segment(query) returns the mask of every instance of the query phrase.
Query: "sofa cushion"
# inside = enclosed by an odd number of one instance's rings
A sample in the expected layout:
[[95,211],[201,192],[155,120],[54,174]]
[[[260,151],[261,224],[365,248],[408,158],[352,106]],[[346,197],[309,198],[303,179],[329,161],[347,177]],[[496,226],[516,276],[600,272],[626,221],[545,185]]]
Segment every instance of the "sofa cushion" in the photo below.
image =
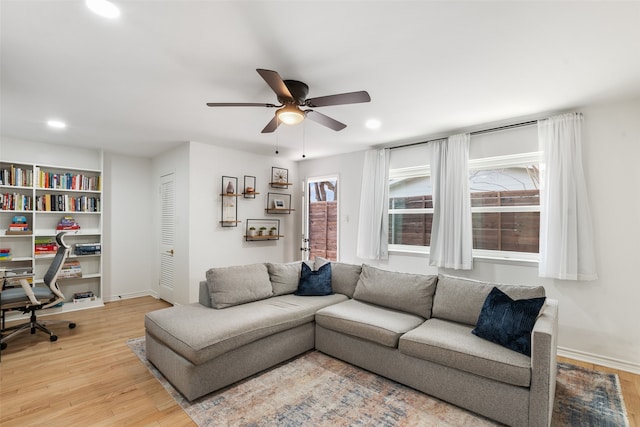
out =
[[488,378],[522,387],[529,387],[531,382],[531,359],[528,357],[473,335],[470,330],[474,327],[454,322],[433,318],[402,336],[399,342],[399,349],[402,353]]
[[528,356],[531,356],[531,333],[537,318],[546,298],[542,297],[529,299],[514,300],[494,286],[486,299],[479,316],[476,328],[472,330],[473,334]]
[[347,300],[346,296],[338,294],[325,296],[307,297],[284,295],[222,309],[211,309],[196,303],[188,305],[180,305],[148,313],[145,317],[145,327],[148,333],[196,366],[225,353],[257,340],[313,321],[315,312],[321,308]]
[[540,286],[502,285],[443,275],[439,275],[437,287],[433,299],[433,306],[432,317],[453,321],[475,326],[485,300],[494,286],[498,288],[514,299],[536,298],[545,296],[545,288]]
[[314,267],[316,270],[328,262],[331,262],[331,267],[332,271],[331,276],[331,285],[334,292],[346,295],[350,298],[353,298],[354,292],[362,270],[362,266],[358,265],[338,262],[334,261],[330,261],[321,257],[315,257],[314,262]]
[[328,329],[354,336],[389,347],[397,347],[400,336],[421,324],[425,320],[421,317],[355,300],[349,300],[344,302],[321,309],[316,314],[316,324]]
[[300,281],[295,295],[304,296],[314,296],[329,295],[333,293],[331,286],[331,264],[327,263],[314,272],[307,264],[302,263],[301,268]]
[[219,268],[211,268],[206,273],[206,277],[211,297],[212,306],[219,309],[245,303],[260,300],[272,296],[272,287],[267,268],[265,264],[260,263],[248,265]]
[[364,264],[354,294],[353,298],[359,300],[417,315],[428,319],[431,315],[434,291],[436,287],[437,276],[403,273],[383,270]]
[[302,263],[299,261],[291,263],[266,263],[272,287],[273,296],[277,296],[281,295],[294,293],[297,289],[299,284],[301,267]]

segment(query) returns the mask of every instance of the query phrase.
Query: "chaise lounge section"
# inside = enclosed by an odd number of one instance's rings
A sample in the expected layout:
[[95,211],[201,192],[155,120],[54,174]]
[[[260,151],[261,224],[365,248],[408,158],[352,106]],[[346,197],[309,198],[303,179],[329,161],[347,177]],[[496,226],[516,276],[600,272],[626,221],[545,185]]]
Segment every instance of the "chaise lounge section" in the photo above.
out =
[[[312,271],[300,263],[270,263],[210,269],[200,287],[200,303],[172,307],[148,313],[145,319],[147,357],[187,399],[193,400],[315,348],[320,351],[500,422],[515,426],[549,426],[553,406],[556,370],[557,301],[544,297],[544,287],[497,285],[458,278],[390,272],[369,266],[331,262],[317,258]],[[477,324],[497,291],[516,303],[536,300],[544,304],[534,318],[533,330],[526,341],[530,344],[530,356],[476,336],[482,327]],[[326,281],[329,270],[329,287],[317,284]],[[313,286],[303,288],[304,282]]]

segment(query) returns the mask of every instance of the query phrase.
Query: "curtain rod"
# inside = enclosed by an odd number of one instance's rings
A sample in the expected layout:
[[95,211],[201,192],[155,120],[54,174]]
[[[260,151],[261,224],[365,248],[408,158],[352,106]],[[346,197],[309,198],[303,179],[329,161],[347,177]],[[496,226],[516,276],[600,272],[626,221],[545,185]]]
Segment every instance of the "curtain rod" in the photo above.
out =
[[[529,121],[523,122],[507,125],[486,129],[470,132],[470,135],[477,135],[499,131],[532,125],[537,124],[538,120],[533,120]],[[425,144],[432,142],[439,141],[447,139],[447,137],[442,137],[434,139],[425,141],[406,144],[397,146],[389,147],[390,149],[405,148],[407,147]]]

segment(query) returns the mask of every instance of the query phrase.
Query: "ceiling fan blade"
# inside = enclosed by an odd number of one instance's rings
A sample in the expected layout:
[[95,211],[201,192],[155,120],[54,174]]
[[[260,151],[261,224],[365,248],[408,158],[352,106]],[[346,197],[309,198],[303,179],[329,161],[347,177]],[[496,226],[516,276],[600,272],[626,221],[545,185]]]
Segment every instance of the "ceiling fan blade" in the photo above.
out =
[[318,97],[305,100],[305,105],[311,107],[319,107],[337,105],[351,104],[368,102],[372,101],[369,95],[366,91],[357,91],[359,92],[354,92]]
[[279,124],[279,122],[276,115],[273,118],[265,127],[261,132],[262,133],[270,133],[274,132],[277,128]]
[[213,102],[205,104],[208,106],[211,107],[254,107],[254,106],[259,107],[276,107],[276,105],[268,103],[216,103]]
[[336,131],[340,131],[346,127],[346,124],[340,122],[330,117],[320,113],[313,110],[305,110],[306,116],[309,119],[332,129]]
[[292,99],[293,97],[289,90],[280,76],[276,71],[269,70],[263,69],[255,69],[263,78],[279,98],[285,98]]

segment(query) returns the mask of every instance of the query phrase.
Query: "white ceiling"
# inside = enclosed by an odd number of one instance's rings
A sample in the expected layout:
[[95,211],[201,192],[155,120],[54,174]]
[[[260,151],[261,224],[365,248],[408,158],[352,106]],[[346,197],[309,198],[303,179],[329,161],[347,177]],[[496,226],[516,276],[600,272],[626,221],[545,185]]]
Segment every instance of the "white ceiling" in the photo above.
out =
[[[277,143],[282,157],[301,159],[303,139],[307,158],[363,149],[369,146],[422,141],[428,136],[501,120],[575,108],[595,102],[640,96],[640,2],[474,1],[294,1],[114,1],[121,9],[121,18],[113,22],[92,14],[81,1],[1,1],[1,135],[33,141],[101,148],[123,154],[153,156],[188,140],[272,154]],[[302,80],[310,86],[309,98],[366,89],[372,97],[371,103],[317,108],[317,110],[349,125],[339,133],[307,120],[294,128],[283,125],[273,134],[259,133],[274,115],[274,109],[252,107],[208,108],[205,102],[258,102],[278,104],[275,95],[256,71],[256,67],[277,70],[284,79]],[[59,118],[69,123],[66,130],[52,131],[44,125],[49,118]],[[383,122],[379,130],[369,130],[363,125],[371,117]]]

